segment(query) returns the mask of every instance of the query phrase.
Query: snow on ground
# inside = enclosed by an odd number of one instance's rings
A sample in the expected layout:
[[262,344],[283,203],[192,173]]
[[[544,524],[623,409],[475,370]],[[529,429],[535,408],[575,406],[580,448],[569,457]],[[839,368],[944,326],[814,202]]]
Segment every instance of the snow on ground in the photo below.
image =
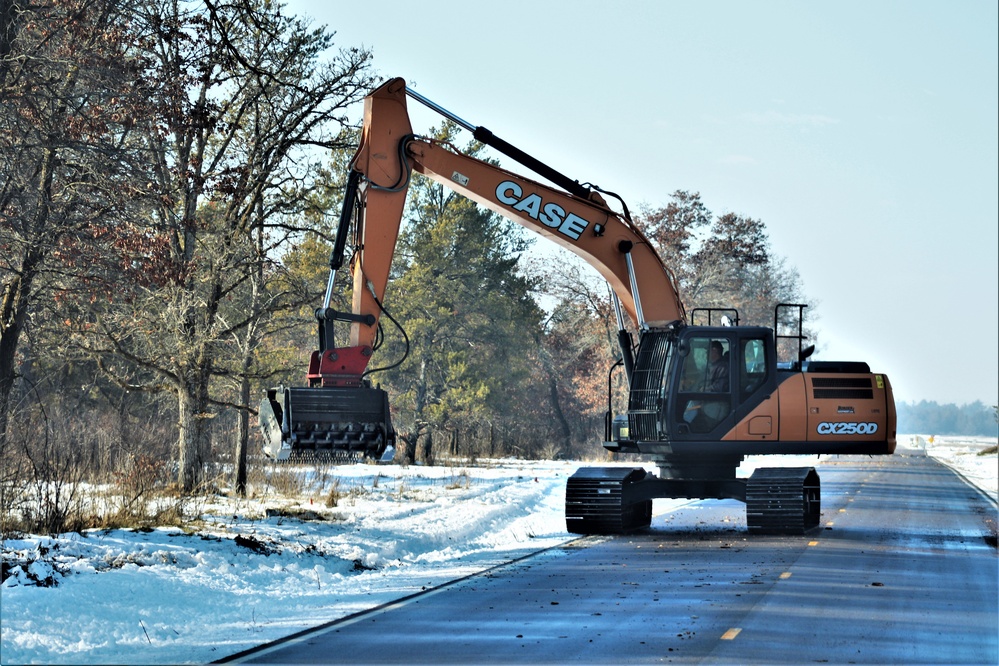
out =
[[[574,538],[565,531],[563,509],[565,480],[581,463],[502,460],[464,467],[339,466],[330,470],[323,493],[294,499],[230,500],[220,496],[204,507],[204,523],[186,528],[163,528],[147,531],[112,530],[50,537],[31,535],[1,543],[8,576],[0,585],[0,663],[204,663],[465,576]],[[900,446],[921,449],[954,467],[994,499],[997,495],[997,456],[975,454],[996,444],[997,438],[899,437]],[[749,458],[739,470],[746,476],[759,464],[814,465],[815,457]],[[338,505],[327,509],[325,500],[333,479],[337,479]],[[657,514],[687,502],[656,500]]]
[[[996,453],[997,437],[966,437],[954,436],[940,437],[916,435],[898,437],[899,445],[924,450],[931,456],[957,472],[992,498],[993,503],[999,502],[999,461]],[[978,455],[990,448],[992,453],[985,455]]]

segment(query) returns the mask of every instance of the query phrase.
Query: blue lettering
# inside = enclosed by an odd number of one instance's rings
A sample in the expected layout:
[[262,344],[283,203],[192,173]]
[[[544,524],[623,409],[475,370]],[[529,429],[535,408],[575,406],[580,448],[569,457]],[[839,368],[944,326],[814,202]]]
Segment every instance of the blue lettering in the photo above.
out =
[[[519,185],[511,181],[504,181],[497,186],[496,193],[497,199],[501,202],[508,205],[516,204],[522,194],[522,190]],[[513,195],[506,194],[511,191]]]
[[515,209],[526,213],[536,220],[538,219],[542,201],[541,197],[536,194],[531,194],[512,207]]
[[552,228],[556,228],[561,225],[566,211],[559,205],[555,203],[547,203],[544,207],[540,220],[545,225]]

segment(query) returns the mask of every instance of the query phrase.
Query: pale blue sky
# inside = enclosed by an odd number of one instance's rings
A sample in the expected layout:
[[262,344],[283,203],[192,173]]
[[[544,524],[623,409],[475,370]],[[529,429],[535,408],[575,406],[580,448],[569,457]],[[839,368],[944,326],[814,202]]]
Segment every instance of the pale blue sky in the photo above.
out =
[[[996,402],[999,391],[999,55],[999,19],[996,0],[811,2],[516,0],[502,2],[293,0],[287,8],[337,32],[337,45],[371,47],[379,75],[404,77],[414,89],[472,123],[483,126],[568,175],[621,194],[633,209],[643,202],[659,206],[677,189],[696,190],[715,213],[734,212],[761,219],[768,227],[773,250],[799,269],[807,299],[817,307],[818,359],[863,360],[892,379],[897,401]],[[415,129],[422,132],[440,120],[411,106]]]

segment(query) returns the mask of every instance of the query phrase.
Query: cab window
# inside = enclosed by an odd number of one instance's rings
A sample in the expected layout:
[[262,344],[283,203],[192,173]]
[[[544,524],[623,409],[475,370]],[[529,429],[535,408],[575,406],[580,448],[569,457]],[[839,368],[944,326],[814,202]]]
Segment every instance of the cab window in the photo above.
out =
[[689,341],[689,350],[684,359],[680,384],[680,392],[710,392],[714,393],[727,392],[729,388],[729,340],[722,338],[696,337]]
[[740,401],[745,399],[766,382],[768,365],[766,355],[766,347],[765,340],[761,338],[748,338],[739,341],[740,348],[738,368],[739,374],[739,384],[741,396]]

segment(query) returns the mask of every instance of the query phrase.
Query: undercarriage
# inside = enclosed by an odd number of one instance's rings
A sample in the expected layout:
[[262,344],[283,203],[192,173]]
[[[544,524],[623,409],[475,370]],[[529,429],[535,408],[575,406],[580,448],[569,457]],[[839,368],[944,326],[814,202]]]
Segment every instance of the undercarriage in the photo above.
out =
[[[820,480],[814,468],[759,468],[747,479],[732,477],[713,477],[661,478],[640,467],[583,467],[567,480],[565,514],[568,531],[580,534],[618,534],[636,531],[651,526],[652,500],[656,498],[721,499],[735,499],[746,503],[746,519],[749,532],[763,534],[803,534],[818,525],[820,514]],[[660,472],[676,477],[678,469],[672,466],[666,468],[660,467]]]

